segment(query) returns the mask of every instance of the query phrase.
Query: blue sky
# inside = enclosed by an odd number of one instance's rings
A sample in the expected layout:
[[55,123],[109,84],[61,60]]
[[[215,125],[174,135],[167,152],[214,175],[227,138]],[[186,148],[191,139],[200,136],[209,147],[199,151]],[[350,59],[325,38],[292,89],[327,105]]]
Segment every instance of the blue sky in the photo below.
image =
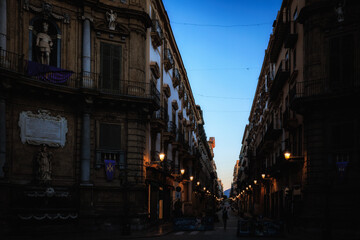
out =
[[233,169],[240,152],[243,133],[247,123],[253,99],[265,52],[272,29],[272,24],[276,17],[281,5],[282,0],[253,0],[249,1],[241,0],[162,0],[169,17],[175,38],[186,69],[196,103],[202,107],[205,121],[205,129],[208,137],[215,137],[216,145],[214,151],[218,177],[223,181],[224,189],[230,188],[232,180]]

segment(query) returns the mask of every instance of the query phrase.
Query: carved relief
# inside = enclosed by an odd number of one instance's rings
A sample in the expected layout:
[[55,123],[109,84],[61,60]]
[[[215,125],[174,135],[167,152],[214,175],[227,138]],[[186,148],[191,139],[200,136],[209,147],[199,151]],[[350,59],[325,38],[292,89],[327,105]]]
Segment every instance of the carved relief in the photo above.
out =
[[30,4],[29,0],[25,0],[23,4],[23,8],[26,10],[31,10],[37,13],[41,13],[42,14],[44,19],[49,19],[47,18],[51,17],[57,20],[63,20],[64,23],[69,24],[70,22],[70,17],[68,14],[64,13],[61,15],[53,12],[53,6],[49,3],[45,3],[47,2],[42,3],[42,7],[40,8]]
[[26,143],[34,145],[38,145],[45,144],[52,147],[64,147],[66,142],[66,134],[68,130],[67,125],[67,120],[63,117],[59,116],[50,116],[50,112],[45,110],[38,110],[38,114],[35,114],[30,111],[20,113],[19,120],[18,124],[20,128],[20,136],[22,143]]

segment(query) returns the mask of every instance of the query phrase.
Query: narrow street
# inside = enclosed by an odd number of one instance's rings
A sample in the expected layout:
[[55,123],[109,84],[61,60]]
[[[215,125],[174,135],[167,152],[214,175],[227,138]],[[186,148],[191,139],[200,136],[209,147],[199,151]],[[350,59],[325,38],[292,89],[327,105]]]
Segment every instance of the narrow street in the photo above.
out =
[[174,231],[160,237],[154,237],[149,239],[158,239],[156,240],[165,239],[169,239],[178,240],[182,239],[193,240],[200,240],[204,239],[209,240],[213,239],[230,240],[241,239],[245,240],[248,239],[254,240],[261,239],[263,240],[270,239],[274,240],[279,239],[286,239],[283,237],[278,238],[272,237],[260,237],[248,236],[250,237],[245,236],[237,237],[236,235],[237,231],[237,227],[238,217],[235,212],[229,210],[229,218],[227,222],[227,227],[225,231],[224,229],[223,222],[221,216],[221,211],[217,212],[218,218],[219,216],[219,221],[215,223],[214,230],[210,231]]

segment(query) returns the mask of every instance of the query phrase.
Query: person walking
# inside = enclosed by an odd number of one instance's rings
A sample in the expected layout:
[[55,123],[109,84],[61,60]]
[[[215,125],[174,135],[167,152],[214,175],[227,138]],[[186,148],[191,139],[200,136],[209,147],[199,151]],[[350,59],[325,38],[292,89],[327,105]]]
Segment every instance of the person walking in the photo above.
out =
[[228,217],[228,212],[227,207],[224,207],[222,214],[222,217],[224,226],[224,230],[226,230],[227,221]]

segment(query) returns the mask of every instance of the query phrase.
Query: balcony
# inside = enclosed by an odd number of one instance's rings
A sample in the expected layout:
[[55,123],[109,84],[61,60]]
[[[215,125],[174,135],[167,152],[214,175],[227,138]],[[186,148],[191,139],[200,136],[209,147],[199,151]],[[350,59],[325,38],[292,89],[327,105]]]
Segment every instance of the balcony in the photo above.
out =
[[163,137],[165,142],[171,142],[175,139],[176,135],[176,129],[177,131],[176,125],[173,121],[169,121],[167,124],[167,128],[166,129],[163,133]]
[[151,36],[152,43],[154,47],[155,48],[159,47],[162,43],[162,37],[163,35],[162,30],[160,26],[160,24],[158,20],[155,19],[152,21]]
[[168,121],[168,115],[164,108],[162,107],[160,107],[157,111],[153,112],[153,113],[152,117],[150,121],[151,125],[151,129],[156,132],[161,132],[162,129],[165,129],[165,127]]
[[101,149],[97,149],[96,151],[95,168],[99,169],[105,165],[104,160],[115,160],[116,164],[114,165],[119,168],[118,169],[122,170],[126,169],[126,152],[121,150],[115,150]]
[[164,66],[166,71],[168,71],[172,68],[174,64],[174,60],[171,52],[170,49],[166,48],[164,52]]
[[274,21],[273,28],[273,33],[271,39],[270,56],[270,58],[272,62],[276,62],[277,59],[280,51],[283,45],[285,36],[286,36],[289,30],[289,23],[286,19],[286,15],[279,11],[276,21]]
[[277,98],[278,94],[282,88],[285,82],[289,77],[290,76],[289,65],[289,61],[286,59],[282,60],[281,61],[278,68],[273,82],[270,89],[270,98],[273,100]]
[[181,77],[178,69],[176,68],[175,67],[172,80],[173,84],[173,87],[176,88],[180,83],[180,81]]
[[173,121],[169,121],[168,124],[167,132],[168,132],[175,135],[176,133],[176,125]]
[[298,35],[295,29],[296,29],[296,26],[297,22],[292,20],[288,26],[288,30],[284,41],[284,47],[287,48],[293,49],[295,47],[298,37]]
[[176,132],[176,136],[173,142],[172,141],[173,148],[177,149],[178,150],[182,149],[182,147],[184,143],[184,134],[180,131],[179,130]]
[[151,95],[153,99],[153,101],[155,105],[155,109],[159,109],[160,107],[160,93],[156,86],[156,85],[153,81],[151,84]]
[[125,97],[131,100],[151,100],[157,109],[159,105],[160,101],[160,94],[159,92],[151,81],[149,83],[145,82],[122,80],[116,81],[116,86],[111,86],[107,83],[106,79],[102,79],[100,74],[93,72],[84,72],[76,73],[70,70],[57,68],[52,66],[44,65],[36,62],[25,60],[23,55],[18,54],[0,49],[0,67],[2,80],[9,79],[14,82],[40,87],[53,87],[53,90],[59,91],[70,90],[74,90],[73,93],[76,94],[80,88],[83,92],[89,90],[103,94],[108,94],[117,97]]
[[317,100],[324,100],[329,99],[342,100],[346,101],[349,99],[345,96],[352,96],[356,97],[360,88],[360,81],[356,80],[339,85],[330,83],[328,79],[315,79],[315,80],[300,82],[296,82],[290,90],[289,95],[290,105],[292,109],[297,110],[301,112],[303,107],[303,103],[309,102],[310,103]]
[[182,99],[184,95],[184,87],[181,83],[179,86],[178,95],[179,93],[179,98]]
[[268,125],[264,135],[264,140],[274,141],[275,140],[279,138],[282,134],[282,129],[280,125],[280,120],[278,119],[274,120],[276,121],[271,121]]
[[262,139],[262,140],[257,147],[257,153],[261,154],[264,153],[265,153],[272,149],[274,143],[282,134],[282,130],[281,126],[280,121],[279,119],[275,119],[269,123]]

